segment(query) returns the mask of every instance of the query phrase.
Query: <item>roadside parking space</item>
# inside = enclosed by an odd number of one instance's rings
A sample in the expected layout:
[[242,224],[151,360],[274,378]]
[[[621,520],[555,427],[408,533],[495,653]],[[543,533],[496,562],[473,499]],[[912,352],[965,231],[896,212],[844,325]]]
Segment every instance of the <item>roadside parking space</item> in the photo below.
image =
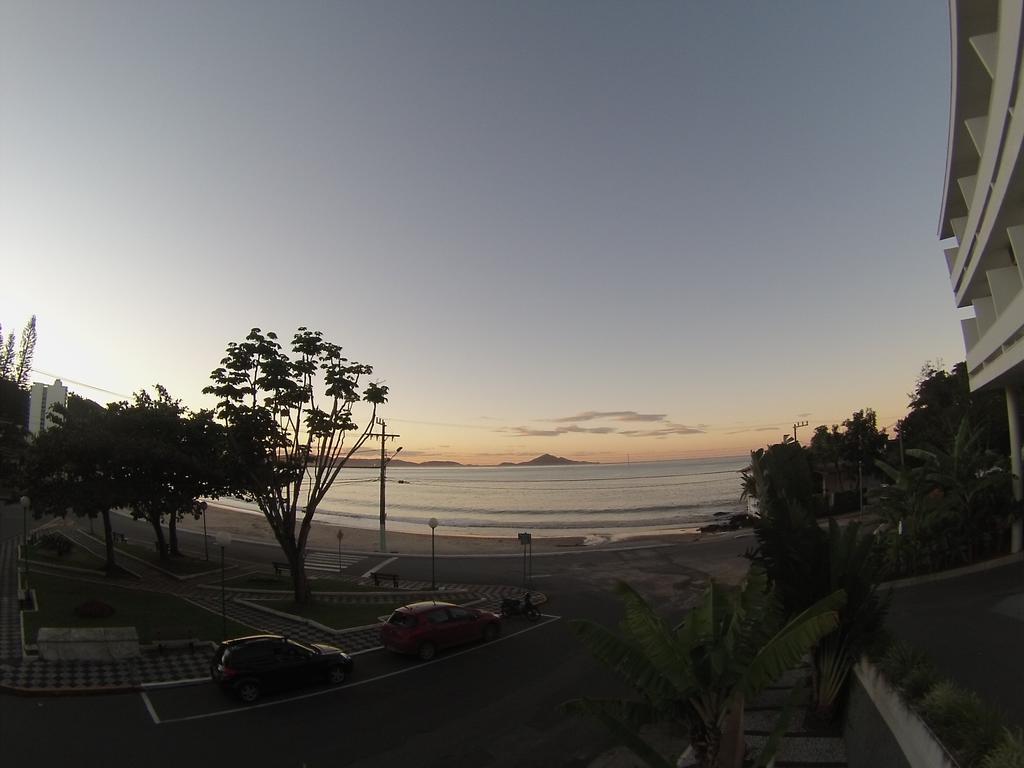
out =
[[154,723],[161,725],[193,721],[223,716],[240,715],[250,711],[290,705],[317,700],[328,706],[333,701],[361,687],[392,679],[402,675],[413,674],[440,665],[459,664],[457,660],[475,654],[502,655],[505,644],[519,642],[532,632],[544,629],[561,618],[544,614],[535,624],[524,621],[505,621],[501,637],[489,643],[475,643],[450,649],[440,653],[432,661],[422,662],[412,657],[395,654],[379,649],[354,654],[355,672],[348,682],[336,687],[326,686],[314,686],[276,694],[267,694],[254,705],[243,706],[211,682],[171,688],[163,688],[144,691],[141,695],[142,702]]

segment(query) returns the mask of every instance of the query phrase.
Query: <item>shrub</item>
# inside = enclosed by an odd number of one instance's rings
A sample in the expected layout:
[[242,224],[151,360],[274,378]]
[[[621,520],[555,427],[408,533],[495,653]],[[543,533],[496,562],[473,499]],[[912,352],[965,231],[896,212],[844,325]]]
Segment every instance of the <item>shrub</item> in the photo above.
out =
[[1000,741],[994,750],[987,755],[981,764],[982,768],[1024,768],[1024,733],[1020,730],[1013,732],[1006,728]]
[[47,532],[37,538],[36,545],[37,549],[53,551],[59,556],[63,556],[71,551],[73,547],[73,542],[58,532]]
[[80,604],[75,609],[75,614],[82,618],[105,618],[113,615],[115,611],[113,607],[106,603],[98,600],[91,600]]
[[951,750],[961,764],[969,766],[978,764],[983,757],[997,746],[1003,734],[998,713],[981,701],[977,694],[966,691],[948,682],[939,682],[920,701],[921,714],[928,723],[939,735],[945,746]]

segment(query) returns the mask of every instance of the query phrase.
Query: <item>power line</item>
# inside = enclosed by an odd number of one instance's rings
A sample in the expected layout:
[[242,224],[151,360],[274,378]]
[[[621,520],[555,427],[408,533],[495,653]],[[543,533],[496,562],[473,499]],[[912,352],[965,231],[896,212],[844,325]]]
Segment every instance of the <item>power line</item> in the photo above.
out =
[[56,379],[95,391],[102,392],[124,398],[131,398],[123,393],[117,392],[93,385],[82,382],[62,375],[59,375],[37,369],[32,367],[31,372]]

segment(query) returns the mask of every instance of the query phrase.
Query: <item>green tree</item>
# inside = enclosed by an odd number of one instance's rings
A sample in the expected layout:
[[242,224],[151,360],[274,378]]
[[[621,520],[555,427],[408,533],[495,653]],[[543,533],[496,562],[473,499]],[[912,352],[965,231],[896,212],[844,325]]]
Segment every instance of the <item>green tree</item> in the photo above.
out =
[[5,343],[3,338],[2,329],[0,329],[0,379],[4,380],[13,381],[22,389],[27,389],[29,380],[37,337],[36,324],[36,316],[33,315],[22,331],[19,348],[15,353],[15,336],[14,332],[9,333]]
[[62,517],[69,513],[92,518],[101,517],[103,524],[107,572],[116,572],[110,511],[128,504],[125,480],[125,460],[132,455],[133,446],[125,444],[117,430],[117,424],[111,412],[94,403],[72,395],[65,408],[58,408],[55,418],[56,424],[38,435],[31,445],[26,463],[26,486],[35,515],[47,514]]
[[[637,734],[641,725],[665,721],[687,729],[698,764],[709,768],[731,768],[743,760],[741,728],[727,728],[727,721],[740,722],[744,703],[796,665],[817,641],[837,626],[837,611],[846,599],[843,591],[836,592],[790,620],[784,620],[781,605],[767,586],[766,574],[753,566],[739,589],[731,590],[713,582],[681,625],[673,627],[630,587],[622,582],[616,588],[625,605],[626,616],[621,626],[622,637],[591,621],[574,621],[569,625],[598,660],[618,674],[639,693],[640,700],[604,699],[578,699],[564,705],[571,711],[593,716],[650,765],[665,768],[676,763],[667,762]],[[763,765],[768,755],[763,754],[759,762]]]
[[809,448],[812,462],[821,472],[833,471],[840,488],[843,488],[843,454],[842,450],[843,436],[836,424],[830,428],[825,425],[819,425],[812,436]]
[[[309,593],[305,570],[306,543],[316,510],[349,458],[363,445],[371,433],[378,406],[386,402],[388,387],[372,382],[359,392],[360,378],[373,373],[370,365],[351,362],[342,355],[342,347],[324,340],[321,333],[300,327],[292,338],[290,355],[283,352],[275,333],[253,329],[242,343],[230,343],[220,367],[210,374],[214,383],[203,391],[218,397],[217,413],[227,424],[229,480],[233,493],[257,504],[266,518],[291,568],[295,602],[307,602]],[[364,400],[372,409],[362,429],[353,418],[353,407]],[[348,433],[356,433],[350,447],[344,448]]]
[[878,508],[885,522],[885,529],[880,533],[884,564],[888,577],[896,577],[931,572],[945,567],[952,562],[957,548],[956,539],[958,525],[954,513],[933,481],[928,479],[926,468],[918,466],[894,467],[880,460],[877,464],[889,480],[877,492]]
[[909,412],[897,425],[897,433],[906,448],[922,448],[948,444],[955,436],[964,418],[968,417],[972,425],[985,431],[982,441],[983,446],[1006,454],[1009,449],[1009,438],[1005,396],[998,390],[971,391],[966,364],[960,361],[949,372],[938,362],[925,364],[910,396]]
[[1006,458],[984,447],[986,433],[984,427],[972,428],[968,416],[964,416],[953,438],[946,447],[932,446],[926,449],[910,449],[907,453],[925,464],[925,477],[941,489],[946,502],[955,511],[966,549],[966,561],[975,561],[979,542],[994,517],[999,513],[1008,513],[1011,507],[1010,484],[1011,477],[1005,466]]
[[[155,398],[143,390],[135,394],[132,402],[113,403],[110,407],[119,432],[132,448],[132,455],[124,457],[126,490],[133,516],[148,521],[154,530],[161,559],[180,555],[175,527],[183,515],[192,512],[194,502],[199,498],[220,496],[225,486],[223,428],[216,424],[210,411],[191,412],[157,383]],[[162,525],[165,515],[168,523],[168,539],[164,539]]]
[[871,474],[875,472],[876,461],[883,458],[888,440],[885,430],[879,430],[877,426],[877,416],[873,409],[868,408],[853,413],[849,419],[844,420],[841,440],[839,448],[842,459],[853,467],[861,467],[864,472]]

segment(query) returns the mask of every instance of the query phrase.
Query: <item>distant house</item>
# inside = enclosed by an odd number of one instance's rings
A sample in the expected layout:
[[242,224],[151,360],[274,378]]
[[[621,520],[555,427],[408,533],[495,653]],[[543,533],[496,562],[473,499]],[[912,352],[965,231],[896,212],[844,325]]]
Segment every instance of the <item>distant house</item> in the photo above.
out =
[[60,379],[56,379],[53,385],[34,383],[30,392],[28,420],[28,430],[32,435],[36,435],[53,425],[52,414],[55,405],[66,406],[67,402],[68,390],[62,383]]

